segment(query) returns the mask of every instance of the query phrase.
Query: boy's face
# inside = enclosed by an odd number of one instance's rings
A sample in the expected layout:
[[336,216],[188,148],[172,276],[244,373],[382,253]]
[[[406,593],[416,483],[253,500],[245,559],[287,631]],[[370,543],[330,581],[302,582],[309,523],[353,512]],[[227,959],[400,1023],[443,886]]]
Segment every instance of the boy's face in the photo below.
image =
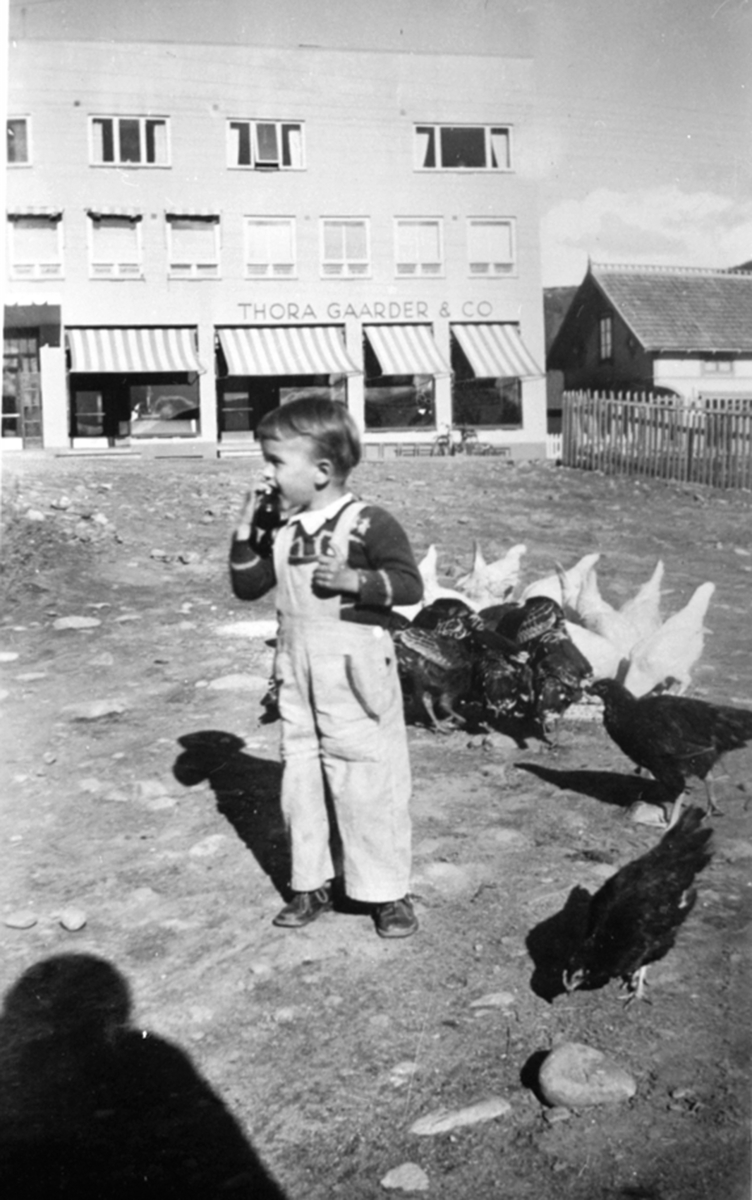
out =
[[316,506],[316,500],[327,477],[322,471],[320,462],[314,457],[315,447],[312,439],[302,436],[281,439],[273,438],[262,440],[261,447],[265,462],[264,479],[279,489],[283,510],[296,509],[307,509]]

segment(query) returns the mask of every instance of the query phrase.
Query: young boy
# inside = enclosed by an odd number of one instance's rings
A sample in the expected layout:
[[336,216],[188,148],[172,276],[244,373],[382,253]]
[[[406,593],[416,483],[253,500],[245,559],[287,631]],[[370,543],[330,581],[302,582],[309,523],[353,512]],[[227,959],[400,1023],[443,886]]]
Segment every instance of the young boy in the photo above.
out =
[[372,905],[377,934],[383,937],[407,937],[417,930],[418,922],[407,894],[411,862],[409,802],[411,778],[401,692],[388,624],[391,606],[416,604],[422,596],[422,582],[408,539],[398,522],[383,509],[360,502],[347,490],[347,478],[361,458],[358,430],[343,404],[324,397],[305,397],[290,402],[264,416],[257,429],[265,462],[264,481],[278,492],[283,519],[269,555],[254,523],[258,497],[249,492],[234,535],[230,558],[232,586],[239,599],[256,600],[276,584],[278,631],[275,670],[282,730],[282,809],[291,844],[293,897],[274,918],[274,925],[303,927],[333,907],[332,880],[336,873],[331,848],[330,801],[341,847],[344,888],[350,899]]

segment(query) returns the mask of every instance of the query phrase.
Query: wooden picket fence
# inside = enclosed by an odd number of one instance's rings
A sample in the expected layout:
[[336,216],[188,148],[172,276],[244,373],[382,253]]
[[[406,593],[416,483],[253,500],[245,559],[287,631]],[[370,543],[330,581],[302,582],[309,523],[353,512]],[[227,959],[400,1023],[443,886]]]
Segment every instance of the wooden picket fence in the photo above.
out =
[[563,432],[562,461],[565,466],[602,471],[608,474],[648,476],[721,488],[752,488],[752,396],[702,397],[690,405],[681,400],[643,393],[626,397],[611,393],[565,392],[563,396]]

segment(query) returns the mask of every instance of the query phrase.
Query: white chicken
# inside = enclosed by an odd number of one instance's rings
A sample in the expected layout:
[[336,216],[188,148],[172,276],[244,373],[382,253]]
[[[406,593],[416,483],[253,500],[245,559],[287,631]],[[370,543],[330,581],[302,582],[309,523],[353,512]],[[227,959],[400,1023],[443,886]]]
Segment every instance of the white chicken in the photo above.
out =
[[691,670],[701,656],[704,647],[705,617],[716,585],[706,581],[697,588],[685,606],[666,620],[655,632],[641,639],[632,647],[622,670],[624,686],[636,697],[644,696],[658,685],[670,683],[671,690],[680,695],[687,691],[690,681]]
[[412,621],[421,609],[441,597],[459,600],[476,610],[478,606],[470,597],[457,591],[443,587],[438,581],[437,571],[438,553],[435,545],[431,544],[423,558],[417,565],[423,581],[424,593],[422,601],[415,605],[409,606],[395,606],[394,611]]
[[519,599],[519,603],[523,604],[532,597],[545,596],[554,600],[564,608],[568,615],[573,615],[570,609],[579,592],[584,577],[600,558],[600,553],[587,554],[566,571],[558,567],[556,573],[544,577],[527,585]]
[[617,648],[609,639],[575,622],[565,621],[565,628],[574,644],[589,662],[593,672],[594,681],[617,678],[622,664],[622,657]]
[[528,551],[525,544],[517,544],[511,547],[504,556],[489,564],[485,559],[477,538],[474,542],[474,558],[471,572],[457,579],[457,586],[471,603],[479,608],[489,607],[503,602],[509,599],[519,582],[521,557]]
[[634,597],[624,603],[619,610],[620,614],[627,619],[639,632],[639,638],[647,637],[659,629],[662,623],[660,611],[661,587],[664,571],[664,563],[659,559],[653,573],[649,580],[640,587]]
[[612,643],[620,660],[626,657],[629,651],[642,634],[639,624],[633,623],[628,616],[616,609],[601,596],[594,565],[584,576],[580,590],[574,605],[576,616],[587,629],[598,634]]

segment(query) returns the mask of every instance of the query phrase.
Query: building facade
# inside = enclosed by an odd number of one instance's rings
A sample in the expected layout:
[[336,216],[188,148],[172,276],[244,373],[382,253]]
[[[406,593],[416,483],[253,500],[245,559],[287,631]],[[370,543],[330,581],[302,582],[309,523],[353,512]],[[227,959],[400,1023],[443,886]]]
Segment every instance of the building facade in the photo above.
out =
[[548,352],[548,369],[562,372],[566,390],[653,391],[710,407],[724,400],[745,405],[752,400],[752,271],[744,269],[721,270],[592,264],[569,305]]
[[187,44],[19,40],[10,44],[3,422],[3,447],[177,447],[184,453],[244,452],[267,409],[306,389],[324,390],[349,405],[371,454],[393,453],[399,445],[430,445],[443,425],[473,426],[482,439],[514,457],[544,457],[546,428],[543,317],[535,185],[520,168],[530,104],[530,60],[525,58]]

